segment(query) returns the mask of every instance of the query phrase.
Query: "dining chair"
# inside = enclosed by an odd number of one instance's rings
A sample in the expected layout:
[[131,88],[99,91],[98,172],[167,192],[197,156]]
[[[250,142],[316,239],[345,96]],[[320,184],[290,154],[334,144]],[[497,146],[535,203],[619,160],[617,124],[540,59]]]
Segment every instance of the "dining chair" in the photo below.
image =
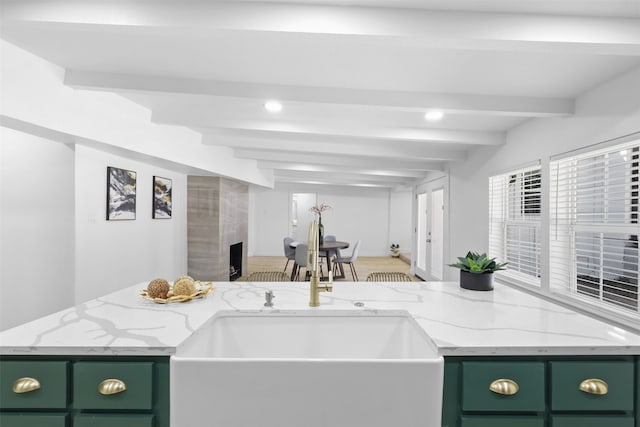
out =
[[333,266],[333,272],[334,276],[336,275],[338,266],[340,264],[349,264],[350,270],[354,281],[359,281],[354,264],[358,257],[360,243],[359,239],[354,245],[351,255],[346,257],[337,257]]
[[[322,259],[324,258],[326,259],[328,255],[328,251],[319,251],[319,257],[321,261],[319,262],[321,263],[320,268],[321,274],[323,271],[323,264]],[[323,241],[326,242],[333,242],[337,241],[337,240],[335,235],[326,235],[328,236],[324,236]],[[335,250],[336,253],[339,257],[339,250]]]
[[295,249],[290,246],[294,239],[290,237],[285,237],[283,240],[284,249],[284,253],[287,260],[283,271],[286,271],[289,261],[293,260],[295,263]]
[[300,269],[305,267],[305,281],[308,275],[309,277],[309,272],[307,268],[308,259],[307,255],[308,249],[308,244],[304,243],[299,243],[295,249],[295,261],[297,270],[296,275],[296,280],[300,282]]
[[279,271],[261,271],[259,272],[253,272],[243,281],[250,282],[286,282],[291,281],[289,277],[286,273]]
[[411,277],[405,273],[401,272],[371,272],[367,277],[366,281],[369,282],[412,282]]

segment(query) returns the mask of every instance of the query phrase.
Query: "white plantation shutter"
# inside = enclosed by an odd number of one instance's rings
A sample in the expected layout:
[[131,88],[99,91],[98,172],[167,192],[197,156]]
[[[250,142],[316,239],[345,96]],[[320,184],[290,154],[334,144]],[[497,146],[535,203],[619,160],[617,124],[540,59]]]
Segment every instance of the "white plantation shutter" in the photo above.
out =
[[489,202],[490,206],[489,243],[489,256],[496,257],[499,262],[509,261],[508,270],[502,273],[503,276],[509,276],[533,285],[540,285],[540,249],[541,213],[541,171],[540,164],[489,177]]
[[640,232],[638,221],[638,191],[640,139],[621,144],[551,160],[550,166],[550,288],[552,292],[566,295],[605,308],[638,314],[638,279],[639,275],[638,252],[638,236]]

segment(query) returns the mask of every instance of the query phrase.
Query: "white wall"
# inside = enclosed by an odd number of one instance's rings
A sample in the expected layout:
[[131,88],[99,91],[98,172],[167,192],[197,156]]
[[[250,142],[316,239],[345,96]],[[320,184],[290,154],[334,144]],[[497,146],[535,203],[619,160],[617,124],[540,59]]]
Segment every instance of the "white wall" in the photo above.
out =
[[2,98],[0,105],[0,115],[73,136],[79,144],[96,142],[110,147],[129,150],[134,153],[164,159],[204,171],[264,186],[273,186],[273,174],[263,169],[259,169],[255,160],[234,157],[233,150],[227,147],[201,144],[201,134],[185,127],[151,123],[151,111],[121,96],[112,93],[77,89],[64,85],[65,70],[47,61],[0,39],[2,58],[0,62],[0,91]]
[[413,197],[411,189],[402,191],[390,192],[390,198],[389,221],[389,244],[397,242],[400,246],[400,252],[404,252],[408,253],[412,252],[412,221]]
[[[506,144],[500,147],[483,149],[472,154],[467,161],[453,165],[450,170],[450,205],[451,253],[455,256],[462,256],[470,249],[484,251],[488,250],[488,177],[496,172],[508,170],[538,159],[542,160],[543,172],[543,192],[548,184],[548,176],[544,176],[550,156],[640,131],[640,67],[585,93],[576,100],[575,116],[563,118],[551,118],[531,120],[509,132]],[[458,271],[447,267],[445,274],[447,279],[455,280]],[[543,211],[547,207],[543,197]]]
[[74,148],[0,126],[0,236],[0,331],[70,306],[74,304]]
[[[158,167],[151,164],[132,160],[78,145],[76,149],[76,302],[82,302],[139,282],[149,281],[157,276],[171,281],[187,272],[186,175]],[[137,171],[136,220],[106,221],[106,187],[107,165]],[[152,219],[153,175],[161,176],[172,180],[172,190],[173,214],[171,219]]]
[[318,203],[325,203],[333,207],[322,215],[325,234],[333,234],[340,240],[352,243],[361,239],[360,256],[389,256],[389,246],[392,241],[400,243],[402,248],[410,252],[411,242],[411,191],[390,192],[386,190],[332,188],[330,192],[323,192],[316,188],[288,186],[269,190],[250,188],[249,256],[284,256],[282,239],[289,234],[290,193],[297,192],[303,193],[316,192]]

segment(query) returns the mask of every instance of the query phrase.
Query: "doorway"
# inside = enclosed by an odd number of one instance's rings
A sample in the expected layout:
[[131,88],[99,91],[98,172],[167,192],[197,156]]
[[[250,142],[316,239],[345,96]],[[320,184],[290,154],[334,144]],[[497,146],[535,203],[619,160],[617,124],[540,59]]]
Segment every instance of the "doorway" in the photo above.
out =
[[415,208],[416,220],[415,225],[415,261],[414,274],[424,280],[435,281],[441,281],[444,277],[445,241],[445,228],[447,203],[446,186],[447,180],[445,176],[420,185],[416,189],[416,201]]
[[291,218],[290,223],[290,236],[296,241],[306,242],[308,240],[309,226],[315,216],[310,212],[310,208],[317,204],[317,193],[291,193],[291,210],[290,214]]

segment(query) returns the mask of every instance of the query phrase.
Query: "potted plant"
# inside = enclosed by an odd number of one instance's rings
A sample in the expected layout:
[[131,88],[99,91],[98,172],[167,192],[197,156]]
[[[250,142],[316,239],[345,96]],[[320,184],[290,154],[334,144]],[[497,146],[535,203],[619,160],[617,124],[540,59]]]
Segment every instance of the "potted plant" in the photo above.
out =
[[460,286],[465,289],[483,291],[488,291],[493,290],[493,272],[500,270],[505,270],[505,266],[509,263],[497,263],[494,258],[489,258],[486,253],[479,254],[475,252],[469,251],[465,257],[458,257],[458,262],[448,265],[452,267],[460,268]]
[[390,246],[391,256],[394,257],[399,257],[400,254],[399,249],[399,244],[393,243]]

